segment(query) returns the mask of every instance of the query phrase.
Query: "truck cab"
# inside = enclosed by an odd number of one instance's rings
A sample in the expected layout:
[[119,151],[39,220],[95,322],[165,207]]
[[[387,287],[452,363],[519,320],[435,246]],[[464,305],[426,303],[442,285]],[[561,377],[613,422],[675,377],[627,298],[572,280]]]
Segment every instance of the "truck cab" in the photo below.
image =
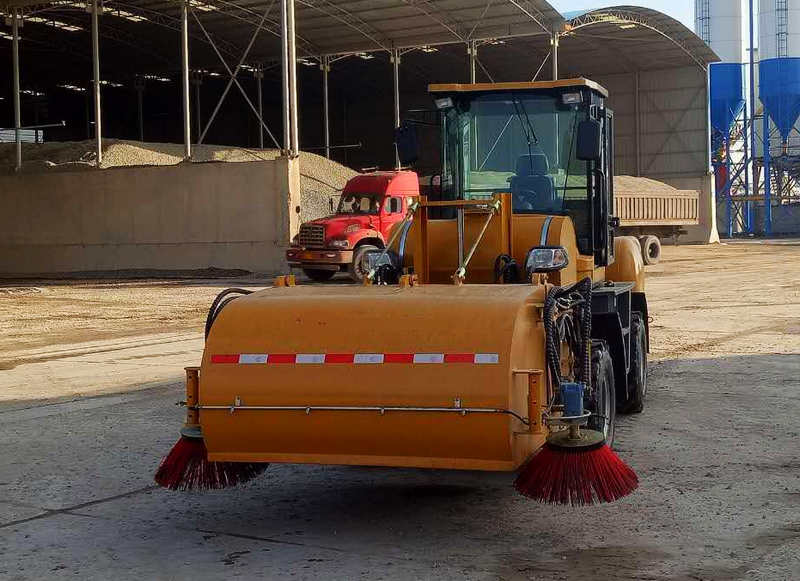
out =
[[384,171],[358,175],[348,181],[341,193],[335,214],[302,224],[286,253],[286,258],[291,268],[300,268],[313,281],[326,281],[339,272],[347,272],[354,281],[361,282],[366,273],[364,258],[368,252],[384,249],[392,226],[403,220],[411,203],[420,195],[417,174],[409,171]]

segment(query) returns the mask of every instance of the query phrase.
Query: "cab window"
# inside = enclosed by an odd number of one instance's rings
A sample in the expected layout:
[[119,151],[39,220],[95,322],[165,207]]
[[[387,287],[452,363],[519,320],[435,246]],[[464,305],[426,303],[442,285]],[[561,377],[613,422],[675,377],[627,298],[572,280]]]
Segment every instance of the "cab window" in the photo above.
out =
[[386,206],[385,206],[387,214],[393,214],[398,213],[402,211],[402,202],[400,198],[394,197],[389,197],[386,202]]

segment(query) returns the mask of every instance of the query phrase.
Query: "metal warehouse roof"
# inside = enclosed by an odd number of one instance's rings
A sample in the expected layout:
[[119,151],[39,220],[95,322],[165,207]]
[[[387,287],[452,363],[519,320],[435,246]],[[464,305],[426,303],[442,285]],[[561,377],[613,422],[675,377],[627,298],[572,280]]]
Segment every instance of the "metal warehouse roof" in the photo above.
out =
[[628,68],[633,64],[637,69],[659,68],[665,60],[674,64],[677,57],[674,52],[680,52],[687,58],[702,66],[720,59],[706,43],[683,24],[670,16],[655,10],[634,6],[616,6],[593,10],[577,15],[569,21],[567,36],[583,40],[587,52],[601,52],[610,45],[619,49],[617,56],[622,59],[622,66]]
[[[580,57],[602,65],[610,53],[622,68],[651,68],[666,59],[673,63],[682,59],[703,65],[718,59],[708,46],[681,23],[659,12],[639,7],[624,6],[588,11],[567,22],[546,0],[295,0],[299,56],[334,55],[428,46],[525,37],[549,50],[551,31],[562,32],[562,51],[582,53]],[[239,56],[260,25],[262,31],[254,41],[248,60],[255,62],[274,61],[279,53],[280,0],[189,0],[196,19],[189,19],[196,44],[209,44],[197,23],[201,23],[222,53]],[[156,58],[174,54],[181,3],[175,0],[107,0],[100,35],[122,48],[118,55],[123,64],[131,59],[131,49]],[[77,39],[89,29],[84,0],[60,0],[45,3],[28,0],[6,0],[6,13],[14,6],[21,7],[26,19],[24,37],[34,44],[57,44],[60,51],[82,53],[89,43]],[[192,55],[196,66],[213,66],[219,63],[207,46]]]
[[[299,51],[307,55],[334,54],[410,47],[537,34],[543,34],[562,29],[565,22],[562,16],[545,0],[296,0],[295,5]],[[280,3],[275,0],[190,0],[191,5],[213,37],[234,45],[245,46],[253,29],[265,15],[263,29],[274,38],[280,35]],[[114,0],[103,3],[115,29],[129,33],[152,30],[148,25],[176,28],[180,9],[180,2],[173,0]],[[85,17],[76,13],[83,10],[83,0],[59,0],[55,2],[38,2],[30,0],[0,0],[0,6],[23,7],[25,14],[39,14],[70,25],[81,26],[75,21],[85,21]],[[277,43],[257,43],[252,54],[263,59],[273,57],[278,53]],[[142,16],[143,20],[135,21],[130,15]],[[121,12],[124,17],[112,18]]]

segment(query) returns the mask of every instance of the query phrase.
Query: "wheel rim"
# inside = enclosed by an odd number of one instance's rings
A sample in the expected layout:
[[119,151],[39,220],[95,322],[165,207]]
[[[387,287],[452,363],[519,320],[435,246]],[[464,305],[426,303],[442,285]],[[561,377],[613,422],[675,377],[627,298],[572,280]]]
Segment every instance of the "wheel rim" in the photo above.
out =
[[646,366],[645,349],[644,340],[640,341],[639,358],[639,368],[640,378],[639,376],[640,385],[642,385],[642,397],[646,394],[647,387],[646,376]]
[[366,260],[366,253],[361,253],[354,267],[356,275],[359,280],[363,280],[366,275],[368,274],[368,270],[364,268]]
[[604,373],[604,375],[597,377],[593,400],[594,408],[590,410],[593,414],[594,421],[591,423],[590,427],[603,433],[604,437],[608,437],[611,425],[610,423],[612,410],[611,407],[612,403],[609,394],[607,377]]
[[598,386],[598,395],[597,410],[599,423],[601,427],[601,431],[606,438],[609,434],[611,413],[610,400],[608,392],[608,386],[606,377],[604,376]]

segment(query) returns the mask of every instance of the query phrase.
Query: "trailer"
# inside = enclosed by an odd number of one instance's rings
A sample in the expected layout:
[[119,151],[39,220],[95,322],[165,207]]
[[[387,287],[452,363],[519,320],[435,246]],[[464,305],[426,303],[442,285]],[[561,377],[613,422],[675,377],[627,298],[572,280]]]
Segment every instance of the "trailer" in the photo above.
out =
[[651,265],[659,262],[661,254],[661,239],[672,239],[676,245],[680,235],[686,233],[685,226],[699,225],[699,192],[691,190],[678,190],[662,182],[647,178],[627,176],[615,176],[614,211],[620,222],[616,230],[619,235],[635,236],[639,240],[645,264]]

